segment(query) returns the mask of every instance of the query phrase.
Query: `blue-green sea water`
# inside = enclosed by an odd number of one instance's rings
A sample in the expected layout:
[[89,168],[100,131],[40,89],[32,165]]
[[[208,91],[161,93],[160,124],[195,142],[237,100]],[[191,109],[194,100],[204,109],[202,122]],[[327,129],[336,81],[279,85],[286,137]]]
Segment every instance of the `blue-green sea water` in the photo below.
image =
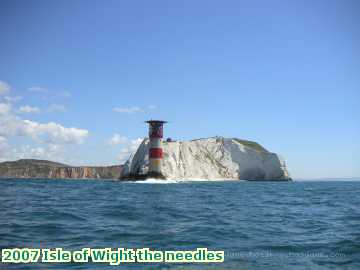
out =
[[225,250],[225,262],[218,264],[125,264],[117,266],[111,266],[104,264],[0,264],[0,269],[202,269],[360,269],[360,182],[323,181],[309,182],[194,182],[163,184],[151,183],[128,183],[113,181],[79,180],[9,180],[0,180],[0,248],[18,247],[49,248],[61,247],[68,250],[76,250],[86,247],[139,248],[146,247],[159,250],[191,250],[200,247],[206,247],[211,250]]

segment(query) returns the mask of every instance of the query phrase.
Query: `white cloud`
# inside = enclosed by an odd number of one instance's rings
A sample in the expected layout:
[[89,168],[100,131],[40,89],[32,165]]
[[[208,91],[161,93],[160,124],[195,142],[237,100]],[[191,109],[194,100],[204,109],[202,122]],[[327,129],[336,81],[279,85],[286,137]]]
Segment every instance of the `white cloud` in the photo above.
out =
[[117,160],[123,163],[128,159],[131,154],[135,153],[139,146],[143,140],[142,138],[139,138],[131,140],[128,138],[124,136],[120,136],[119,134],[114,134],[107,142],[108,144],[113,146],[118,145],[123,145],[123,147],[120,151],[120,153],[116,156]]
[[89,132],[87,130],[75,128],[74,127],[68,128],[62,126],[62,125],[52,122],[45,124],[35,122],[28,120],[21,120],[22,122],[18,127],[18,134],[24,134],[29,136],[36,140],[38,140],[50,143],[55,143],[55,144],[59,143],[72,144],[72,143],[79,144],[83,143],[84,139],[88,137]]
[[10,113],[11,109],[11,105],[4,103],[0,103],[0,116],[3,115],[8,115],[6,114]]
[[139,106],[125,107],[115,107],[114,106],[113,111],[119,113],[132,114],[140,112],[143,112],[147,110],[153,110],[157,109],[157,106],[155,105],[148,105],[147,107],[143,108],[137,107]]
[[132,114],[143,111],[141,109],[141,108],[135,106],[133,107],[114,107],[113,110],[115,112],[121,113]]
[[23,97],[21,96],[5,96],[4,99],[9,102],[17,102],[23,99]]
[[138,146],[142,143],[143,139],[144,138],[136,138],[138,139],[131,140],[131,144],[130,149],[133,151],[137,150]]
[[49,112],[56,112],[63,113],[67,111],[66,107],[64,105],[60,104],[51,104],[48,109]]
[[6,143],[7,139],[4,137],[0,136],[0,145],[4,145],[2,144]]
[[42,99],[46,100],[48,99],[67,98],[71,97],[71,92],[67,90],[57,90],[59,91],[50,90],[44,87],[38,86],[33,86],[28,88],[28,91],[39,94],[42,94]]
[[130,144],[122,149],[121,150],[117,157],[117,161],[118,160],[123,163],[128,159],[131,154],[135,153],[141,143],[142,143],[143,139],[141,138],[136,138],[138,139],[131,140]]
[[60,145],[52,144],[48,144],[40,146],[26,145],[16,146],[8,150],[6,154],[0,155],[0,159],[5,160],[31,159],[42,159],[56,161],[65,163],[66,158],[65,157],[66,152],[64,146]]
[[71,97],[71,93],[68,91],[63,91],[62,95],[65,97]]
[[7,140],[5,137],[1,136],[0,137],[0,152],[1,152],[8,147]]
[[0,162],[4,161],[6,160],[6,156],[9,151],[7,150],[9,150],[9,146],[7,142],[7,139],[4,137],[0,136]]
[[27,145],[16,148],[15,147],[14,151],[16,154],[17,158],[22,159],[26,158],[30,158],[43,159],[45,155],[47,152],[44,147],[31,147],[30,145]]
[[[22,158],[37,158],[55,160],[61,162],[61,159],[72,162],[75,154],[76,145],[84,142],[89,135],[89,130],[73,127],[66,127],[58,123],[52,122],[42,123],[25,119],[21,116],[14,113],[18,112],[23,113],[35,113],[40,111],[38,107],[33,107],[28,105],[22,106],[16,112],[12,107],[12,103],[23,98],[19,96],[8,96],[3,97],[3,102],[0,101],[0,161],[17,159]],[[32,87],[29,91],[46,93],[48,90],[38,87]],[[0,85],[2,93],[8,92],[10,87],[2,82]],[[63,111],[67,109],[63,105],[54,107],[57,111]],[[22,144],[21,141],[26,141],[27,145]],[[15,137],[19,137],[15,141]]]
[[29,86],[28,91],[32,92],[43,93],[47,93],[48,91],[49,90],[43,87],[37,86],[32,86],[34,87],[30,87]]
[[112,136],[113,137],[109,139],[107,143],[109,143],[107,144],[113,146],[115,145],[124,144],[128,142],[128,138],[120,135],[119,134],[115,134]]
[[32,107],[28,105],[24,105],[26,106],[22,106],[19,108],[19,112],[22,113],[40,113],[40,109],[37,107]]
[[10,90],[10,85],[9,85],[5,82],[4,81],[0,81],[0,95],[3,95],[9,92]]
[[40,123],[28,120],[21,119],[21,118],[11,113],[11,106],[7,104],[0,103],[0,136],[7,138],[11,136],[22,136],[29,137],[34,140],[40,142],[50,143],[57,144],[78,144],[83,143],[89,134],[88,130],[71,127],[69,128],[53,122],[45,123]]

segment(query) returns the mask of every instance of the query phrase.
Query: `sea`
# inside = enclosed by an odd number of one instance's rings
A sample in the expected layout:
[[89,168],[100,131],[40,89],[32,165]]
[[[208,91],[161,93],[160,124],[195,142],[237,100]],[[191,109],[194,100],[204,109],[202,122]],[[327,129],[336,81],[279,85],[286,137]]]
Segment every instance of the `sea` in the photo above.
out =
[[199,248],[206,248],[210,251],[224,251],[224,261],[204,263],[200,262],[190,263],[123,263],[114,266],[107,263],[80,262],[47,263],[43,262],[31,263],[0,263],[0,269],[170,269],[320,269],[360,269],[360,181],[320,181],[264,182],[238,181],[195,182],[159,181],[129,182],[89,180],[18,179],[2,179],[0,183],[0,249],[15,248],[54,249],[59,248],[72,252],[86,248],[116,248],[139,249],[146,248],[159,251],[193,251]]

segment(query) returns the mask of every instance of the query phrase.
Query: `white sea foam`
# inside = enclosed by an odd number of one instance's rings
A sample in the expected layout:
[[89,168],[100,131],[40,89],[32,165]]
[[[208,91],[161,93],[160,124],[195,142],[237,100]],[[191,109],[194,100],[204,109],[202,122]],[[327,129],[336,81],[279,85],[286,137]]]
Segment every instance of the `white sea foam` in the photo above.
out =
[[142,181],[137,181],[133,183],[153,184],[169,184],[177,183],[181,182],[176,180],[170,179],[165,179],[167,180],[159,179],[150,178]]
[[156,184],[173,184],[177,183],[196,182],[213,182],[222,181],[220,182],[229,181],[238,181],[243,182],[245,181],[238,180],[220,179],[204,179],[198,178],[180,179],[169,179],[163,180],[165,179],[159,179],[149,178],[149,179],[138,181],[132,182],[135,183]]

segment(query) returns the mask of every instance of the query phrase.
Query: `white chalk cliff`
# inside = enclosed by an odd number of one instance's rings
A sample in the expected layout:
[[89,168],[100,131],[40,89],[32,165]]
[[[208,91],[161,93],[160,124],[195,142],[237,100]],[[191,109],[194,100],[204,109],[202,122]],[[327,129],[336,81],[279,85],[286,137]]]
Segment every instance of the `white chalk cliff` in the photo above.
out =
[[[260,145],[254,142],[234,138],[213,137],[209,138],[199,139],[188,141],[183,141],[163,142],[164,158],[162,168],[162,173],[167,179],[190,180],[249,180],[290,180],[289,174],[286,168],[285,162],[276,154],[268,151]],[[126,178],[127,175],[141,175],[147,173],[149,160],[148,155],[149,139],[144,139],[138,149],[128,160],[124,165],[122,172],[122,178]]]

